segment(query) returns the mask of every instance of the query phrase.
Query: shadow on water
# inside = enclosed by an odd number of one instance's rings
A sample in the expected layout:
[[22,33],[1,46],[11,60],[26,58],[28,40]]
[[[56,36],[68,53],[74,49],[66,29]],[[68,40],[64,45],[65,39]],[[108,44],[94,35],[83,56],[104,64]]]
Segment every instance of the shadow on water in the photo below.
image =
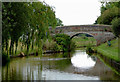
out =
[[111,67],[106,66],[100,59],[93,55],[90,56],[86,54],[86,51],[77,50],[71,54],[72,53],[64,53],[48,54],[44,54],[42,58],[39,56],[32,56],[28,57],[18,58],[11,59],[10,63],[3,67],[2,68],[2,80],[120,80],[118,75],[115,74],[110,68]]

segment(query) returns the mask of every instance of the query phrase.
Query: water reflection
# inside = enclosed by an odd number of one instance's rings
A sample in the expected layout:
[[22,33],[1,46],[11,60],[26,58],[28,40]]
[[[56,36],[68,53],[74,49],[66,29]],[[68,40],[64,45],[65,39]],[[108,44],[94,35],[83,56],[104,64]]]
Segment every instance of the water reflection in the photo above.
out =
[[[16,58],[12,59],[10,63],[2,68],[2,75],[1,75],[3,80],[101,80],[109,80],[113,79],[117,80],[120,78],[118,77],[117,77],[113,71],[98,59],[97,59],[94,57],[88,56],[85,51],[76,51],[75,53],[70,56],[72,56],[70,60],[70,58],[64,58],[63,59],[62,54],[53,54],[49,55],[45,54],[44,57],[40,58],[39,56],[31,56],[27,58],[26,57],[22,58]],[[81,65],[81,61],[83,63],[84,61],[84,64]],[[85,69],[83,72],[82,69]],[[88,64],[89,62],[89,66]]]
[[54,70],[45,70],[44,72],[43,70],[44,77],[45,75],[44,79],[47,80],[99,80],[99,79],[96,75],[96,77],[87,76],[75,74],[63,72],[58,71]]
[[0,65],[0,82],[2,81],[2,77],[1,79],[2,75],[1,77],[2,73],[1,75],[2,71],[2,67]]
[[75,53],[75,55],[73,55],[72,59],[71,57],[71,61],[73,65],[73,66],[83,69],[88,69],[94,67],[94,66],[96,62],[90,57],[89,57],[85,51],[81,51],[81,53]]

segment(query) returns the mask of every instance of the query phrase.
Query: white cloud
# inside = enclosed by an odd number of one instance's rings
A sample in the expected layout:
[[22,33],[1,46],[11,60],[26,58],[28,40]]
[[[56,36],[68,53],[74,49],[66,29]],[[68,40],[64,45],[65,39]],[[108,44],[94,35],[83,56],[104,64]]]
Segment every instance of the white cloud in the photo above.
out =
[[97,18],[100,14],[100,10],[101,2],[100,4],[99,0],[41,0],[39,1],[44,1],[51,6],[54,6],[55,8],[56,13],[56,17],[60,18],[63,22],[64,25],[78,25],[89,24],[93,24]]

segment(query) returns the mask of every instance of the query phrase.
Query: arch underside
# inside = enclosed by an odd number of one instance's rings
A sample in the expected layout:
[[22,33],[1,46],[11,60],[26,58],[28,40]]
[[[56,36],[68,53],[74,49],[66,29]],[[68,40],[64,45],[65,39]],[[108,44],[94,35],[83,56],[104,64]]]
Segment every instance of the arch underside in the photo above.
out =
[[[86,41],[85,42],[84,46],[85,46],[85,44],[87,45],[88,43],[91,44],[92,46],[96,46],[97,45],[97,41],[96,38],[94,37],[94,35],[88,33],[77,33],[71,36],[71,39],[74,38],[75,36],[82,37],[85,36],[89,38],[89,40],[87,41],[87,44]],[[82,34],[85,34],[85,35],[81,36]],[[85,39],[85,38],[80,38],[80,39]],[[90,39],[91,36],[93,39]],[[93,42],[93,39],[94,39],[94,42]],[[84,43],[84,41],[82,43]],[[88,42],[89,41],[89,42]],[[81,45],[80,46],[81,46]]]
[[72,37],[71,35],[71,39],[76,36],[80,35],[81,34],[86,34],[87,37],[93,37],[94,39],[94,35],[87,33],[78,33],[74,34]]
[[80,34],[86,34],[91,36],[96,40],[97,44],[97,45],[101,45],[100,44],[112,39],[115,37],[113,33],[109,32],[66,32],[68,33],[64,33],[70,36],[71,38],[71,39],[76,36]]

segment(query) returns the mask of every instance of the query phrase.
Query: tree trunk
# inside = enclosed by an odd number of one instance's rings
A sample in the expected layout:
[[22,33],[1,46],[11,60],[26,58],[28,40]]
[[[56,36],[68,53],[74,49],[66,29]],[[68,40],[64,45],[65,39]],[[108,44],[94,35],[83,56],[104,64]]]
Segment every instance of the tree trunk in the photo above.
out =
[[18,42],[17,40],[16,43],[15,54],[15,56],[17,52]]
[[12,53],[13,56],[13,40],[11,38],[10,48],[9,52],[11,56]]
[[33,47],[34,41],[33,39],[32,42],[32,51],[34,47],[34,45]]
[[27,55],[28,55],[30,44],[30,37],[28,33],[27,45]]

